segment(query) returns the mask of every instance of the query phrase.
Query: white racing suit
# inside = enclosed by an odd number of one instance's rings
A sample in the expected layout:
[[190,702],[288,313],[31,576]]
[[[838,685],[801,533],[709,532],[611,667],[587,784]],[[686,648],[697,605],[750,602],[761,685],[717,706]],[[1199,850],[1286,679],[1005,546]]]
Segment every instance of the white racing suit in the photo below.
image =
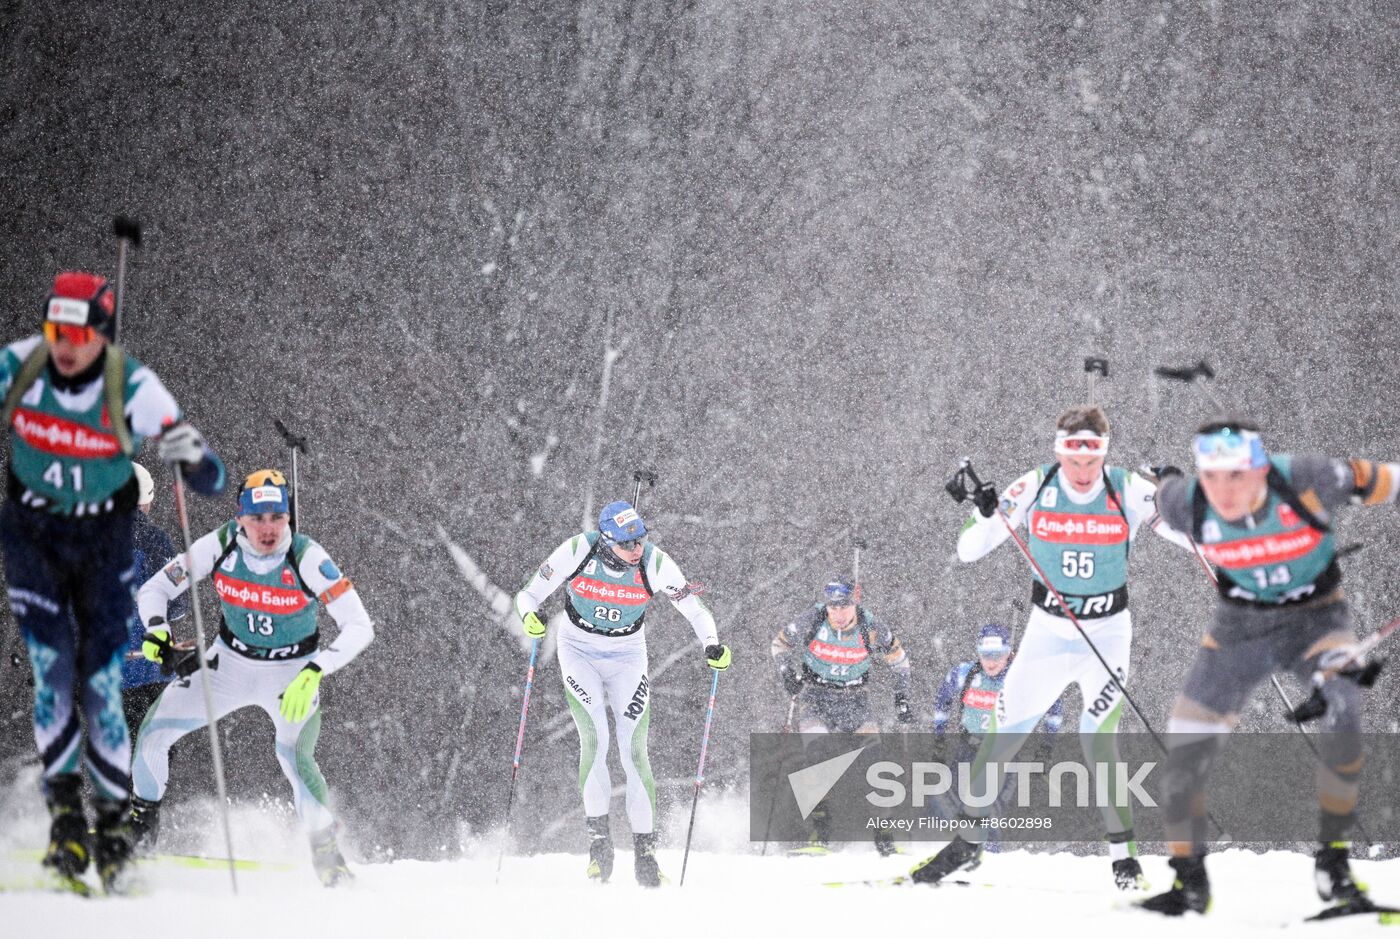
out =
[[[336,621],[340,633],[328,647],[317,649],[317,634],[282,648],[252,645],[254,632],[242,633],[245,616],[250,624],[262,621],[255,606],[241,606],[228,599],[233,595],[220,586],[223,613],[220,634],[207,651],[211,694],[215,719],[246,706],[259,706],[274,723],[276,758],[292,786],[297,814],[310,833],[324,832],[333,824],[326,783],[313,755],[321,725],[319,693],[306,719],[292,724],[279,711],[281,694],[305,665],[314,662],[327,677],[353,660],[374,639],[374,627],[357,593],[320,545],[307,539],[297,567],[300,583],[290,565],[291,535],[273,555],[256,555],[240,530],[234,550],[219,565],[221,572],[243,570],[265,576],[280,569],[284,597],[304,587],[316,594],[310,608],[320,601]],[[169,749],[183,736],[208,724],[203,693],[204,673],[197,671],[188,679],[171,683],[148,713],[139,730],[133,767],[134,792],[141,799],[156,803],[164,796],[169,774]],[[193,544],[191,570],[186,572],[182,553],[143,585],[137,597],[142,623],[165,617],[169,602],[189,589],[189,574],[199,581],[208,578],[225,549],[218,538],[221,529],[203,536]]]
[[580,737],[579,785],[586,816],[593,817],[608,815],[612,786],[608,768],[609,728],[606,711],[610,704],[617,725],[618,751],[626,779],[626,810],[633,835],[652,833],[655,825],[655,787],[647,749],[651,694],[642,610],[652,593],[663,593],[690,623],[702,646],[718,643],[714,617],[692,590],[674,560],[652,544],[647,544],[639,568],[625,571],[606,565],[594,548],[596,532],[578,534],[558,547],[514,599],[517,616],[539,611],[540,605],[567,580],[569,622],[558,635],[558,655],[568,703]]
[[[1053,569],[1043,559],[1041,565],[1067,599],[1082,595],[1078,617],[1085,633],[1125,687],[1128,681],[1132,628],[1131,615],[1126,606],[1126,550],[1143,523],[1173,543],[1192,551],[1190,539],[1163,523],[1155,509],[1155,485],[1138,475],[1127,471],[1115,501],[1106,499],[1103,474],[1087,492],[1079,493],[1060,475],[1042,490],[1045,470],[1037,467],[1008,486],[1000,506],[1013,528],[1023,527],[1039,511],[1051,527],[1031,526],[1055,539],[1050,555],[1062,550],[1068,557]],[[1088,765],[1119,760],[1116,734],[1124,703],[1119,687],[1074,624],[1059,612],[1059,605],[1037,581],[1032,612],[996,704],[995,733],[986,738],[981,753],[992,761],[1007,761],[1070,684],[1078,684],[1084,705],[1079,724],[1082,746]],[[1076,545],[1053,527],[1058,523],[1084,524],[1092,507],[1104,513],[1106,504],[1112,510],[1095,517],[1098,531],[1126,522],[1126,537],[1116,535],[1123,547],[1123,584],[1108,584],[1104,595],[1094,596],[1094,586],[1080,593],[1065,585],[1075,583],[1062,576],[1076,569]],[[986,555],[1011,537],[1006,524],[995,515],[988,519],[975,510],[957,541],[959,559],[970,563]],[[1104,809],[1113,859],[1131,854],[1131,807]],[[1036,531],[1027,538],[1034,551]]]

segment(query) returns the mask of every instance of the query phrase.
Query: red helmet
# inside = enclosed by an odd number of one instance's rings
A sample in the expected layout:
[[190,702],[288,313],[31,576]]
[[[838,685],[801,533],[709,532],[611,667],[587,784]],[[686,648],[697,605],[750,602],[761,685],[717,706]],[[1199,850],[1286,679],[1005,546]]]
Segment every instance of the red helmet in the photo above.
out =
[[115,327],[115,297],[105,277],[85,272],[65,271],[58,274],[45,306],[45,322],[61,326],[90,327],[100,332],[109,339],[113,339]]

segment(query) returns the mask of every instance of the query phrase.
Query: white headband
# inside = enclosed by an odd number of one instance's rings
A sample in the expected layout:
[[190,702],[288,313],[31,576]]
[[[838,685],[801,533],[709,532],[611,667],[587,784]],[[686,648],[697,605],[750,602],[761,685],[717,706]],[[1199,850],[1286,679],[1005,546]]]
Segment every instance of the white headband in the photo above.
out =
[[1100,435],[1091,429],[1085,428],[1071,434],[1063,429],[1057,430],[1056,434],[1054,452],[1058,455],[1074,456],[1081,455],[1104,456],[1107,451],[1110,439],[1109,435]]

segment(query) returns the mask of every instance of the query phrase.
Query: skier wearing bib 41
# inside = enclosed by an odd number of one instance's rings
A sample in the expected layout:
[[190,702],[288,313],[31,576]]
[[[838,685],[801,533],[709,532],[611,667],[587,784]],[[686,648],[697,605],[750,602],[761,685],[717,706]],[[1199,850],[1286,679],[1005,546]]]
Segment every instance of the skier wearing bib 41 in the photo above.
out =
[[1337,662],[1343,665],[1318,689],[1326,705],[1317,740],[1320,846],[1314,858],[1318,896],[1343,908],[1366,910],[1371,903],[1348,867],[1349,836],[1356,822],[1362,754],[1360,684],[1376,675],[1349,655],[1355,642],[1351,611],[1342,590],[1331,523],[1334,510],[1347,503],[1377,504],[1395,501],[1400,488],[1400,464],[1267,453],[1255,425],[1236,421],[1201,426],[1193,445],[1198,476],[1192,480],[1169,466],[1159,471],[1158,509],[1171,526],[1192,532],[1216,570],[1219,595],[1211,625],[1202,640],[1169,721],[1170,748],[1166,764],[1164,818],[1176,877],[1171,890],[1142,902],[1144,908],[1169,915],[1206,911],[1211,898],[1205,870],[1206,830],[1205,790],[1212,759],[1256,686],[1275,671],[1289,670],[1305,681]]
[[[177,557],[141,587],[137,602],[148,631],[142,652],[157,663],[173,652],[167,617],[170,603],[189,589],[190,581],[212,576],[223,613],[219,633],[207,652],[208,669],[169,685],[141,723],[133,768],[138,849],[149,853],[159,832],[159,810],[169,777],[169,749],[182,737],[207,725],[202,682],[208,677],[216,719],[245,706],[259,706],[274,722],[276,757],[293,790],[295,808],[310,837],[315,871],[325,886],[333,886],[352,877],[337,846],[327,786],[313,755],[322,724],[318,689],[323,679],[350,663],[374,638],[374,627],[354,587],[317,542],[290,528],[291,497],[284,474],[271,468],[248,475],[240,493],[238,518],[199,538],[192,546],[189,570],[183,556]],[[340,629],[331,645],[320,649],[316,603],[323,604]]]
[[[34,732],[43,765],[43,786],[51,819],[50,842],[43,861],[67,888],[82,891],[80,876],[94,858],[105,889],[117,891],[130,854],[130,738],[121,703],[122,665],[134,584],[133,521],[139,496],[132,458],[146,438],[158,437],[161,460],[182,465],[191,488],[209,496],[223,490],[225,470],[154,373],[114,344],[116,303],[105,278],[88,273],[64,272],[56,277],[45,307],[43,334],[16,341],[0,352],[0,394],[4,395],[4,425],[9,431],[7,498],[0,512],[0,534],[10,606],[28,650],[35,680]],[[80,760],[85,763],[94,794],[95,834],[91,839],[81,797]]]
[[[903,726],[913,722],[908,697],[911,684],[911,667],[905,650],[891,627],[879,621],[867,608],[859,604],[859,589],[851,580],[833,577],[823,588],[823,603],[811,607],[777,633],[769,648],[786,691],[797,703],[797,730],[803,734],[850,733],[873,734],[880,732],[871,710],[866,684],[872,662],[878,657],[889,668],[892,679],[895,720]],[[809,843],[792,853],[799,854],[826,854],[830,819],[824,802],[811,812],[813,830]],[[892,835],[886,831],[877,831],[874,844],[883,856],[896,851]],[[813,739],[808,745],[808,757],[815,763],[827,749],[823,741]]]
[[602,508],[598,530],[577,534],[556,548],[515,598],[515,609],[528,636],[541,639],[547,629],[537,610],[563,584],[567,595],[565,611],[572,626],[559,633],[557,650],[566,696],[580,739],[580,788],[590,840],[589,878],[606,883],[612,872],[614,856],[608,821],[611,786],[607,765],[609,730],[606,708],[610,702],[617,724],[618,750],[627,780],[626,810],[634,838],[635,877],[642,886],[659,886],[663,881],[655,857],[655,789],[647,748],[651,698],[644,627],[645,606],[654,594],[662,591],[691,625],[703,648],[709,668],[727,669],[731,650],[719,643],[714,619],[669,555],[647,541],[647,527],[630,503],[618,500]]
[[[1069,409],[1058,420],[1055,441],[1056,463],[1038,467],[1014,481],[999,504],[994,486],[986,482],[971,496],[977,507],[958,538],[957,553],[964,562],[977,561],[1011,537],[1007,524],[997,517],[1000,508],[1012,528],[1026,524],[1029,551],[1121,682],[1127,684],[1132,633],[1127,588],[1129,545],[1143,523],[1190,551],[1188,538],[1163,526],[1155,513],[1153,484],[1126,469],[1105,465],[1110,426],[1102,410],[1094,405]],[[1088,766],[1119,763],[1117,733],[1123,702],[1119,688],[1039,577],[1032,581],[1032,611],[1016,658],[1007,671],[992,727],[978,751],[977,766],[1011,760],[1042,717],[1071,683],[1078,683],[1084,705],[1078,728]],[[1103,810],[1115,883],[1123,890],[1144,888],[1133,832],[1128,798],[1117,799],[1114,779],[1107,780],[1114,804]],[[931,883],[980,860],[981,846],[956,836],[948,846],[913,870],[912,880]],[[971,791],[985,791],[985,783],[978,778]]]

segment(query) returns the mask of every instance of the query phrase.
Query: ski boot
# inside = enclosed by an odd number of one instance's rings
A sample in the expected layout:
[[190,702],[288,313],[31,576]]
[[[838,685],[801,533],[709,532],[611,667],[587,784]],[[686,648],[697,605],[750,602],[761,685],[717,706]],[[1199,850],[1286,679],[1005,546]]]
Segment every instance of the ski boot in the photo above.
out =
[[133,796],[131,804],[131,826],[133,837],[133,854],[137,857],[148,857],[154,853],[160,830],[160,803]]
[[1345,842],[1331,842],[1319,848],[1315,855],[1315,876],[1317,892],[1322,900],[1344,905],[1366,901],[1366,886],[1355,881],[1351,872],[1348,859],[1349,845]]
[[880,856],[887,857],[897,854],[899,850],[894,839],[893,834],[887,831],[877,831],[874,837],[874,844],[876,849]]
[[89,865],[90,853],[87,822],[83,809],[80,790],[81,780],[77,774],[60,774],[45,782],[46,803],[51,817],[50,840],[42,861],[43,866],[51,869],[59,879],[62,885],[77,890],[81,876]]
[[1141,901],[1137,905],[1142,909],[1170,916],[1180,916],[1190,911],[1204,914],[1210,908],[1211,896],[1203,856],[1170,858],[1169,864],[1177,873],[1171,890]]
[[592,817],[586,817],[586,823],[590,837],[589,862],[587,869],[587,878],[600,883],[608,883],[614,864],[614,849],[610,838],[609,819],[607,815]]
[[829,817],[825,804],[820,804],[812,812],[808,818],[812,826],[812,831],[806,844],[788,851],[790,856],[824,856],[832,853],[828,843]]
[[105,891],[110,894],[122,894],[129,884],[130,862],[133,851],[134,835],[131,818],[130,802],[125,801],[105,800],[96,802],[96,827],[94,835],[94,856],[98,872]]
[[1112,870],[1116,886],[1120,891],[1145,890],[1149,889],[1149,885],[1145,877],[1140,862],[1134,857],[1128,857],[1112,861]]
[[982,845],[969,842],[956,835],[953,840],[933,856],[925,860],[911,870],[910,879],[916,883],[935,884],[956,871],[961,870],[972,870],[980,864],[982,852]]
[[325,887],[334,887],[352,882],[354,878],[338,848],[335,836],[335,826],[331,825],[322,831],[311,835],[311,841],[313,865],[319,879]]
[[634,848],[635,874],[638,884],[645,887],[657,887],[669,882],[660,872],[655,856],[655,833],[634,834]]

